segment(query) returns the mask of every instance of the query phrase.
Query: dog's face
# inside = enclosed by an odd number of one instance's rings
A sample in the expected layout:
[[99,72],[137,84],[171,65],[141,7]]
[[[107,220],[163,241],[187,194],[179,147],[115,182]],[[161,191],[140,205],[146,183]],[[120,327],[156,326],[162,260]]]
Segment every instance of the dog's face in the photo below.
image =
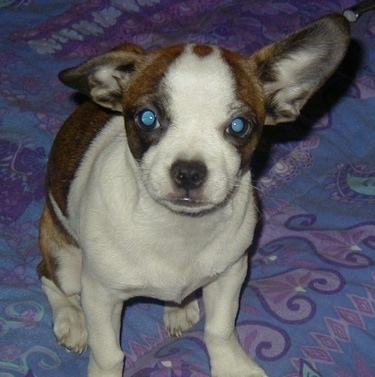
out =
[[[249,86],[250,76],[240,66],[236,67],[242,74],[237,76],[226,59],[234,58],[229,52],[215,47],[186,45],[174,49],[173,60],[160,78],[154,81],[153,87],[142,88],[142,74],[136,76],[129,87],[130,96],[126,97],[123,105],[130,149],[140,165],[142,182],[153,199],[174,211],[185,214],[200,214],[222,206],[233,194],[245,168],[249,166],[249,161],[259,138],[262,125],[264,121],[264,110],[261,102],[262,92],[259,85],[253,84],[251,95],[241,96],[239,86]],[[167,59],[171,59],[171,55],[162,53],[152,56],[152,67],[159,67]]]
[[78,67],[61,72],[60,78],[63,82],[88,94],[99,104],[123,114],[130,151],[139,167],[141,182],[153,199],[173,211],[184,214],[195,215],[209,212],[224,205],[234,193],[243,175],[247,173],[252,156],[260,137],[262,125],[294,120],[307,100],[321,85],[341,61],[348,42],[346,27],[340,16],[332,16],[321,20],[248,57],[217,47],[202,45],[180,45],[157,50],[146,55],[139,47],[129,44],[124,44],[106,54],[96,57]]

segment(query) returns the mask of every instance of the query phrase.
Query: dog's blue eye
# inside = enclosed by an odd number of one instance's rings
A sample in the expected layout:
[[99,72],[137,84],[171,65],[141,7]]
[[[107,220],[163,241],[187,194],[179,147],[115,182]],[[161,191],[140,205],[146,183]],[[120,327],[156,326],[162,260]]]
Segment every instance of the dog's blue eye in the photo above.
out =
[[156,115],[153,111],[149,109],[145,109],[138,113],[137,118],[138,123],[141,128],[145,130],[152,130],[158,127],[159,123]]
[[237,117],[232,120],[227,130],[228,133],[232,136],[237,137],[241,137],[239,138],[246,136],[250,129],[250,123],[245,119],[241,117]]
[[233,132],[237,134],[240,133],[242,133],[245,128],[245,123],[244,119],[240,118],[237,118],[233,119],[230,126],[232,131]]

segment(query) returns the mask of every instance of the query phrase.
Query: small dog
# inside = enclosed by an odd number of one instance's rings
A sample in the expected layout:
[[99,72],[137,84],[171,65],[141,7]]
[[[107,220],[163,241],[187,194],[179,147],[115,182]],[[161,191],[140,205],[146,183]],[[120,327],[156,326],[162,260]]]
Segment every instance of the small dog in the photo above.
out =
[[268,375],[244,351],[239,343],[234,326],[239,304],[240,291],[247,272],[247,252],[257,219],[249,166],[264,125],[294,120],[308,99],[336,69],[344,56],[350,39],[348,22],[341,15],[329,15],[248,57],[215,46],[191,44],[173,46],[146,53],[136,45],[124,44],[105,54],[95,57],[77,67],[60,72],[62,82],[90,96],[92,100],[80,106],[65,123],[56,137],[50,156],[46,181],[46,202],[40,222],[40,243],[43,259],[38,268],[44,290],[52,307],[55,336],[70,351],[83,352],[88,345],[91,350],[88,377],[121,377],[123,370],[123,355],[119,343],[120,325],[123,302],[135,296],[148,296],[166,301],[164,320],[169,334],[178,336],[199,320],[199,308],[193,292],[202,286],[206,317],[205,340],[210,359],[212,377],[264,377]]

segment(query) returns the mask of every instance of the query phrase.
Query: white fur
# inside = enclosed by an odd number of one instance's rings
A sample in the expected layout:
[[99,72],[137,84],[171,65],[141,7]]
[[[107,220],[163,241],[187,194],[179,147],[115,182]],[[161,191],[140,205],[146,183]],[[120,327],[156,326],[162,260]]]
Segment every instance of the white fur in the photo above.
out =
[[[76,230],[85,256],[83,264],[88,263],[91,271],[95,271],[99,276],[105,276],[108,288],[124,290],[124,297],[143,295],[154,297],[169,301],[181,302],[183,298],[212,279],[241,257],[246,249],[252,236],[252,230],[255,225],[255,211],[251,193],[250,173],[244,175],[239,181],[238,191],[229,204],[218,210],[200,217],[179,216],[157,202],[147,194],[142,175],[137,164],[131,157],[125,141],[124,125],[121,117],[116,117],[105,129],[92,145],[85,158],[71,189],[69,197],[69,222]],[[152,250],[145,259],[145,250]],[[156,149],[161,148],[164,143],[160,143]]]
[[234,188],[237,183],[237,175],[240,165],[240,157],[235,147],[223,138],[224,132],[233,117],[238,116],[232,110],[237,103],[234,80],[229,67],[222,59],[218,50],[203,58],[191,53],[189,49],[169,68],[164,84],[171,100],[169,104],[172,120],[167,134],[156,147],[149,150],[143,161],[143,179],[151,196],[158,201],[164,201],[167,206],[174,208],[173,204],[167,201],[176,195],[174,191],[173,183],[169,177],[170,166],[178,159],[191,160],[198,160],[204,163],[208,169],[208,181],[204,186],[199,199],[205,202],[208,209],[220,205]]
[[[272,93],[276,93],[273,100],[279,104],[279,113],[284,115],[278,119],[278,122],[286,122],[296,119],[299,115],[301,109],[309,97],[305,94],[310,92],[312,85],[311,81],[316,80],[318,83],[320,79],[319,75],[313,74],[309,80],[300,80],[304,73],[310,73],[309,65],[311,65],[314,60],[317,60],[317,53],[307,49],[294,53],[294,54],[283,59],[275,65],[275,71],[277,75],[277,80],[265,83],[264,88],[266,94]],[[268,119],[265,123],[273,124],[273,122]]]
[[83,315],[78,295],[71,295],[69,296],[64,293],[51,281],[43,277],[42,278],[42,286],[52,308],[53,321],[54,325],[54,331],[58,342],[66,347],[67,350],[82,353],[87,347],[87,333],[84,315]]
[[[234,114],[230,110],[237,107],[234,82],[230,70],[217,52],[201,59],[187,50],[171,67],[164,82],[171,99],[170,106],[172,124],[160,142],[147,151],[140,166],[132,157],[127,143],[122,116],[114,117],[92,143],[71,186],[68,199],[68,216],[64,217],[60,211],[55,211],[62,224],[66,224],[79,241],[82,252],[82,277],[67,267],[61,280],[63,290],[81,284],[81,302],[87,325],[92,356],[89,365],[88,377],[120,377],[123,365],[123,355],[119,345],[119,336],[122,301],[131,297],[141,295],[179,303],[199,287],[203,287],[206,310],[206,338],[214,377],[266,377],[265,373],[245,354],[238,342],[234,328],[240,289],[246,273],[247,261],[245,251],[251,241],[256,221],[256,212],[252,194],[250,172],[239,175],[241,159],[236,148],[224,137],[224,132]],[[197,217],[176,214],[169,199],[175,195],[169,172],[172,162],[181,159],[198,159],[207,165],[208,176],[201,193],[202,207],[183,210],[191,212],[214,208],[230,198],[225,204],[213,211]],[[171,333],[178,335],[198,320],[199,313],[196,300],[180,308],[167,307],[165,314],[166,325]],[[76,306],[70,302],[65,309],[60,309],[61,292],[47,288],[54,313],[55,329],[63,327],[56,336],[68,336],[67,324]],[[69,344],[70,348],[82,349],[83,344],[76,346]],[[84,329],[81,329],[79,339],[85,338]],[[62,260],[65,267],[70,264]]]

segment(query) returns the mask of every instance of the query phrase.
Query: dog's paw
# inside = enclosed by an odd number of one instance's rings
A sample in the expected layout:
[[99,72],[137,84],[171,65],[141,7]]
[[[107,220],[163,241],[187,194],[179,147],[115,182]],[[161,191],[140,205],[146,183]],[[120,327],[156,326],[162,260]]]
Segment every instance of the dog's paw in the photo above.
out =
[[268,377],[264,370],[244,351],[239,342],[237,336],[234,332],[230,337],[211,336],[208,334],[205,335],[206,343],[210,356],[211,370],[211,377]]
[[251,370],[247,369],[245,370],[237,368],[236,368],[229,371],[223,371],[223,370],[217,373],[213,372],[212,372],[211,376],[214,377],[240,377],[238,376],[245,377],[268,377],[268,376],[262,369],[258,368]]
[[166,305],[164,311],[164,320],[165,326],[167,331],[170,336],[180,336],[186,331],[199,321],[199,307],[196,298],[183,306],[173,305]]
[[214,377],[240,377],[238,376],[245,377],[269,377],[262,368],[261,368],[254,362],[250,359],[244,364],[239,362],[239,363],[230,367],[225,362],[225,357],[223,361],[220,366],[216,362],[216,366],[211,371],[211,376]]
[[81,309],[74,306],[65,306],[60,308],[54,320],[54,333],[59,344],[64,346],[69,351],[80,353],[84,352],[87,348],[87,339],[88,337],[85,320]]

